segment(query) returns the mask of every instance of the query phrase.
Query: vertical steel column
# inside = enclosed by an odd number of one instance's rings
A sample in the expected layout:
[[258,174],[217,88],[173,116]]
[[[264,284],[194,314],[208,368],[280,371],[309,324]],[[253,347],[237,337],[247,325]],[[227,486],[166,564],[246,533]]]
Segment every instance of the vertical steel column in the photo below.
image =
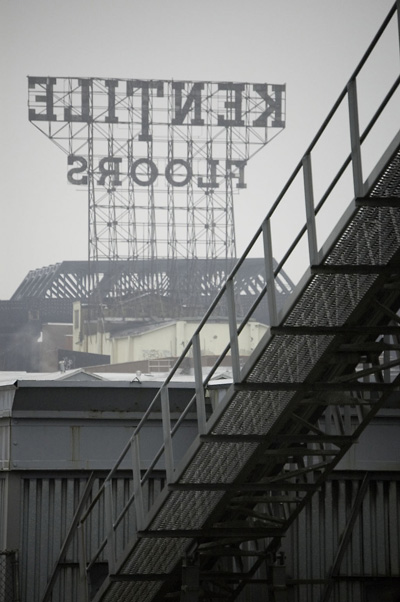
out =
[[[205,194],[206,210],[206,222],[205,226],[206,233],[205,248],[205,257],[210,260],[216,257],[215,225],[214,214],[214,188],[207,186],[204,193]],[[207,182],[211,182],[214,162],[213,155],[213,130],[212,87],[209,83],[207,87],[207,106],[206,113],[207,117],[206,122],[206,149],[207,169],[206,174]],[[199,224],[200,227],[201,220]]]
[[174,464],[172,443],[170,414],[169,401],[169,394],[168,389],[165,385],[161,390],[161,402],[162,420],[164,443],[164,450],[166,473],[167,482],[172,482],[173,476]]
[[144,518],[145,514],[144,510],[143,493],[141,482],[141,473],[140,450],[139,434],[136,434],[132,440],[131,446],[132,460],[133,482],[134,504],[135,512],[136,516],[137,530],[142,530],[144,527]]
[[[165,255],[168,259],[176,260],[177,256],[176,218],[175,211],[174,186],[167,180],[167,231],[166,235],[167,241],[167,247]],[[174,126],[172,125],[174,112],[173,99],[172,82],[168,82],[168,87],[167,95],[168,105],[167,114],[168,132],[167,143],[168,147],[167,152],[167,159],[169,164],[174,158]]]
[[203,383],[201,358],[200,337],[197,332],[193,337],[192,341],[193,347],[193,355],[195,379],[196,395],[197,420],[198,422],[198,431],[200,435],[205,433],[206,429],[206,422],[205,399]]
[[[154,292],[158,292],[158,279],[155,285],[155,279],[154,262],[157,258],[157,228],[155,204],[154,182],[148,186],[148,199],[147,226],[148,238],[147,242],[148,246],[148,257],[151,261],[151,288]],[[153,162],[153,92],[151,87],[149,87],[148,111],[149,117],[148,130],[149,136],[147,142],[147,157],[149,161]],[[144,241],[144,248],[147,241]],[[155,286],[157,290],[154,291]]]
[[[108,250],[107,254],[109,260],[115,260],[119,258],[118,239],[118,220],[115,193],[115,187],[112,182],[113,176],[108,176],[105,183],[108,201],[108,220],[107,224],[108,230]],[[108,126],[108,137],[107,141],[108,145],[108,156],[113,157],[114,153],[113,124],[111,122]]]
[[266,219],[262,225],[264,253],[265,269],[267,290],[267,294],[269,317],[270,326],[275,326],[278,324],[278,320],[275,283],[273,260],[272,244],[271,227],[270,220]]
[[[88,238],[89,248],[88,252],[89,256],[89,261],[98,261],[98,255],[99,253],[97,239],[97,210],[95,197],[94,152],[93,120],[87,123],[88,166],[87,170],[88,176]],[[93,87],[91,87],[91,114],[93,114]]]
[[[225,177],[225,202],[226,206],[225,227],[225,233],[221,238],[226,241],[225,258],[236,257],[236,246],[234,222],[233,181],[232,169],[233,151],[233,128],[228,127],[226,130],[226,165],[230,165],[230,168],[226,170]],[[234,105],[232,91],[229,91],[229,104],[232,108]],[[233,112],[231,108],[229,112]]]
[[399,50],[400,52],[400,0],[396,0],[396,4],[397,20],[398,26]]
[[[87,172],[88,176],[88,289],[90,302],[88,306],[88,322],[92,319],[93,312],[97,319],[96,305],[99,307],[102,301],[99,289],[99,275],[97,269],[92,270],[92,263],[97,264],[99,257],[98,224],[98,220],[101,221],[98,215],[98,210],[96,202],[96,190],[94,156],[94,126],[93,119],[88,122],[87,126],[88,162]],[[91,90],[90,97],[91,99],[90,114],[93,115],[93,80],[91,80]],[[87,351],[89,337],[87,337],[85,346]],[[94,300],[94,293],[98,298]]]
[[307,154],[302,158],[305,199],[307,229],[309,253],[310,265],[313,266],[318,264],[318,253],[317,238],[315,216],[314,202],[313,183],[311,162],[311,158],[310,154]]
[[[128,251],[128,259],[137,259],[138,253],[137,227],[136,212],[135,190],[133,182],[133,178],[128,176]],[[134,114],[133,95],[129,95],[127,100],[128,102],[128,131],[127,152],[128,166],[132,165],[134,158],[133,150],[134,128]]]
[[357,88],[356,79],[351,79],[347,86],[348,93],[349,111],[351,150],[353,172],[354,192],[355,198],[363,197],[363,186],[362,164],[361,149],[359,123],[357,93]]
[[[195,203],[193,187],[193,178],[191,178],[188,183],[186,188],[187,192],[187,242],[186,257],[191,258],[197,258],[196,230],[195,211]],[[187,160],[193,174],[193,143],[192,126],[187,123]]]
[[236,318],[236,312],[234,294],[234,284],[232,279],[228,279],[226,283],[226,288],[228,311],[228,315],[230,339],[232,366],[233,379],[235,383],[240,382],[240,361],[238,340]]

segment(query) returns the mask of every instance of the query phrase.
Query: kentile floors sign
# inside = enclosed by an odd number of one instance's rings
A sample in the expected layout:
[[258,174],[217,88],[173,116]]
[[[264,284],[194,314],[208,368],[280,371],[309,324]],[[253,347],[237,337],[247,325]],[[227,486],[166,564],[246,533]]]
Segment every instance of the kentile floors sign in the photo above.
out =
[[[88,162],[94,160],[81,152],[68,152],[68,180],[74,185],[88,185],[88,172],[95,172],[97,186],[123,187],[128,177],[135,186],[148,187],[154,185],[161,170],[168,185],[181,188],[187,186],[195,175],[195,184],[201,189],[218,189],[227,176],[237,178],[236,188],[246,187],[244,172],[249,155],[249,145],[262,146],[268,142],[267,128],[281,129],[285,126],[284,114],[285,86],[265,83],[192,82],[152,80],[36,77],[28,77],[30,122],[46,122],[50,125],[51,137],[56,137],[62,123],[78,126],[90,123],[95,129],[93,135],[100,131],[103,138],[120,138],[122,131],[126,137],[125,145],[118,144],[112,153],[108,152],[102,156],[95,152],[97,161],[89,167]],[[227,152],[221,156],[220,150],[205,148],[221,144],[221,132],[225,135]],[[154,154],[154,144],[164,139],[165,158]],[[242,146],[242,152],[232,153],[232,144],[228,144],[232,132],[236,132],[231,143]],[[127,152],[128,140],[134,145],[132,156]],[[176,156],[175,145],[185,152],[185,156]],[[193,149],[182,149],[182,139]],[[177,140],[172,140],[173,131]]]
[[53,141],[67,156],[67,177],[69,182],[79,187],[88,186],[89,246],[91,259],[172,258],[202,258],[236,257],[233,196],[246,187],[245,170],[248,159],[274,138],[285,127],[285,85],[257,83],[205,82],[92,78],[28,77],[29,117],[32,124]]

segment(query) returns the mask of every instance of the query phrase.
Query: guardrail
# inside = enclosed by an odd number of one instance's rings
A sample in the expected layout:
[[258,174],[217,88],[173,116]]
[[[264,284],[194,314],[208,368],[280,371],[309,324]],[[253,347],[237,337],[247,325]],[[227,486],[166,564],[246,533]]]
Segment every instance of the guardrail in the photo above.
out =
[[[242,343],[249,334],[245,328],[259,304],[267,304],[270,326],[278,325],[295,296],[290,299],[287,308],[278,308],[276,293],[283,280],[278,277],[283,272],[300,288],[302,275],[311,267],[320,264],[333,243],[335,233],[332,228],[345,213],[350,200],[363,198],[370,185],[364,178],[364,173],[371,173],[378,160],[390,146],[394,134],[400,130],[400,95],[399,16],[400,4],[398,0],[392,8],[361,61],[298,165],[217,296],[137,426],[110,473],[86,510],[79,508],[75,523],[80,534],[81,550],[80,561],[83,592],[87,597],[86,576],[99,563],[108,562],[108,573],[114,573],[120,552],[135,532],[145,527],[149,508],[144,493],[144,487],[154,469],[165,469],[167,484],[176,480],[188,459],[176,458],[175,443],[186,421],[197,424],[197,435],[206,434],[208,420],[218,412],[218,404],[212,403],[209,396],[210,384],[222,362],[229,364],[233,381],[239,383],[247,376],[258,353],[255,345],[252,358],[246,361],[241,353]],[[236,283],[245,260],[260,249],[265,261],[266,285],[261,288],[251,308],[244,315],[240,310],[240,297]],[[188,357],[194,368],[195,393],[181,414],[175,416],[169,395],[169,385],[177,378],[183,366],[187,367]],[[163,441],[157,453],[144,473],[141,468],[141,441],[143,427],[155,412],[162,417]],[[226,311],[230,332],[223,341],[223,350],[213,366],[205,371],[202,362],[202,337],[204,326],[215,323],[215,335],[220,343],[225,334],[218,327],[218,317]],[[122,507],[117,508],[112,489],[112,481],[122,462],[130,454],[134,485],[133,491]],[[105,516],[95,544],[85,538],[85,528],[94,512]],[[49,590],[42,602],[51,598]],[[210,350],[203,350],[204,354],[210,355]],[[193,442],[187,442],[188,449]]]

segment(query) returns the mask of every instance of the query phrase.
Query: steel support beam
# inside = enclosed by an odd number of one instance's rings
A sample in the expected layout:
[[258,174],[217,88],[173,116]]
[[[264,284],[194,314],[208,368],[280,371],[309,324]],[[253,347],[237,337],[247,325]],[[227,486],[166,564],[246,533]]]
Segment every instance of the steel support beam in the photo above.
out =
[[271,327],[271,334],[276,335],[307,336],[342,335],[362,334],[367,335],[377,335],[393,334],[400,335],[400,326],[379,326],[357,325],[351,324],[353,325],[329,326],[284,326]]
[[261,528],[258,526],[253,528],[249,527],[234,527],[230,526],[225,528],[180,529],[166,529],[138,531],[137,536],[140,538],[150,539],[169,538],[179,539],[183,538],[192,539],[206,539],[221,538],[234,539],[243,541],[260,539],[272,537],[282,537],[284,534],[284,530],[275,528]]

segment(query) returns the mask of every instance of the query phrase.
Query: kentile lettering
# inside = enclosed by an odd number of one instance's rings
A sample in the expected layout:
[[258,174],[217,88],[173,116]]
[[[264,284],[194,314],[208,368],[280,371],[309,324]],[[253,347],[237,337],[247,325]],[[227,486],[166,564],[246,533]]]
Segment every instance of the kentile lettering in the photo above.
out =
[[[129,79],[125,80],[85,78],[28,77],[28,85],[30,93],[29,118],[31,122],[48,122],[51,129],[58,123],[68,123],[75,128],[81,123],[118,131],[115,139],[122,140],[123,135],[135,142],[134,155],[112,150],[89,164],[89,157],[71,148],[68,158],[68,181],[75,185],[88,185],[88,173],[96,174],[96,183],[100,186],[113,187],[122,186],[123,175],[127,175],[135,185],[143,187],[153,185],[162,172],[168,184],[174,187],[185,187],[194,176],[199,189],[216,189],[224,177],[236,177],[236,188],[246,188],[244,172],[249,154],[247,147],[235,156],[226,155],[224,159],[197,150],[198,154],[188,152],[186,158],[176,157],[170,141],[163,168],[155,159],[153,151],[149,150],[156,139],[154,135],[155,128],[161,125],[174,128],[182,128],[181,140],[187,139],[187,127],[195,134],[197,127],[199,132],[198,138],[203,145],[212,143],[208,138],[210,128],[219,128],[227,132],[248,128],[259,132],[256,136],[258,146],[267,142],[266,128],[281,128],[285,127],[284,114],[285,85],[258,83],[254,84],[226,82],[196,82]],[[204,165],[199,172],[194,169],[193,157]],[[243,133],[241,140],[246,145],[247,135]],[[182,153],[182,144],[179,148],[178,153]]]

